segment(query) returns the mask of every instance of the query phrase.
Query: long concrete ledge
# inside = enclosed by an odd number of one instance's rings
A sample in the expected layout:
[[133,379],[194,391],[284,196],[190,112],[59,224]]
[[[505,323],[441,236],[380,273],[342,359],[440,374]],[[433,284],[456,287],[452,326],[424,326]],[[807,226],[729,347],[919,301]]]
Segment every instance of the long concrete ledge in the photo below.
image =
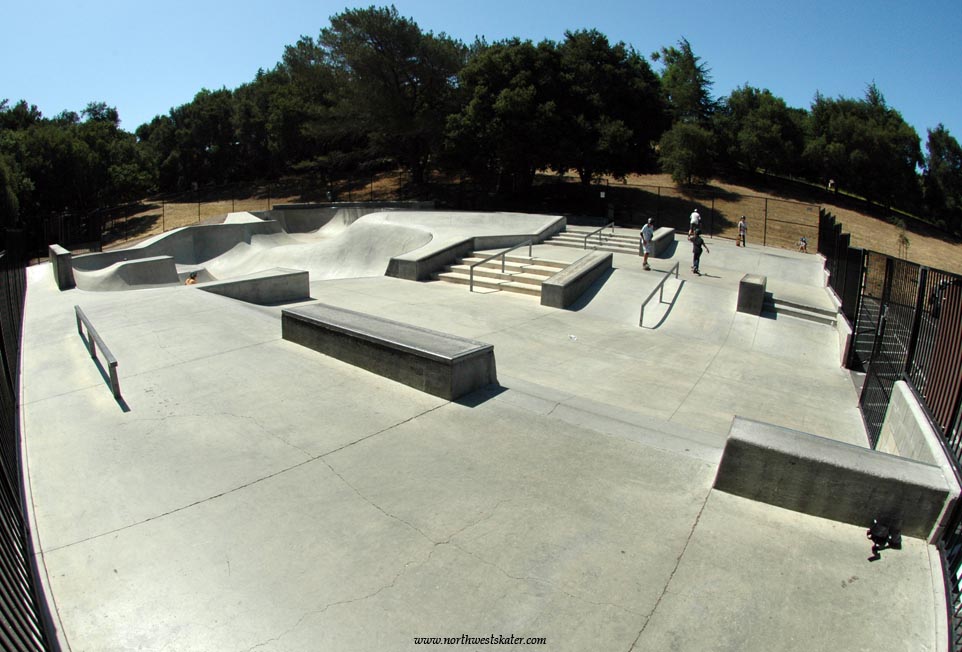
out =
[[216,281],[199,284],[195,288],[208,292],[259,305],[267,305],[310,298],[309,272],[302,270],[296,270],[281,268],[274,268],[243,277],[222,281]]
[[557,308],[566,308],[577,300],[599,277],[612,268],[613,253],[608,252],[592,252],[545,280],[541,286],[541,305]]
[[433,395],[449,400],[454,400],[479,388],[497,382],[493,345],[323,304],[313,304],[305,307],[282,310],[282,339],[296,343]]
[[52,265],[54,278],[58,288],[61,291],[74,288],[76,286],[73,272],[72,256],[72,252],[57,244],[49,245],[49,259]]
[[847,523],[868,527],[874,518],[892,524],[908,536],[930,539],[951,493],[940,469],[931,465],[772,425],[735,417],[714,482],[715,489],[796,511]]

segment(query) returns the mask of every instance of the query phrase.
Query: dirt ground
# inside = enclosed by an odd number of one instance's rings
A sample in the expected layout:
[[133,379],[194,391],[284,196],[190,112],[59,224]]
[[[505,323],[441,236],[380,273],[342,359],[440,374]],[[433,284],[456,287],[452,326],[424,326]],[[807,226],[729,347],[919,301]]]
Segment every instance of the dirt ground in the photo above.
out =
[[[962,243],[931,228],[913,228],[902,231],[895,224],[851,209],[826,190],[799,185],[773,190],[758,186],[749,187],[715,179],[693,191],[677,187],[668,174],[631,175],[625,180],[629,186],[657,187],[662,196],[669,195],[682,200],[708,192],[714,197],[712,205],[718,220],[715,224],[714,237],[735,238],[739,215],[746,215],[749,226],[749,242],[761,242],[763,225],[766,245],[795,249],[800,236],[806,236],[810,244],[809,251],[814,252],[817,239],[818,205],[832,213],[852,237],[852,245],[903,258],[937,269],[962,274]],[[172,229],[194,224],[219,222],[230,212],[268,210],[279,204],[324,200],[293,191],[276,190],[266,193],[261,189],[236,198],[210,198],[205,201],[174,201],[144,200],[126,217],[107,224],[105,236],[109,248],[127,246]],[[342,201],[367,201],[396,199],[401,177],[398,173],[390,172],[378,175],[362,186],[340,188],[337,198]],[[623,180],[607,179],[612,186],[622,185]]]

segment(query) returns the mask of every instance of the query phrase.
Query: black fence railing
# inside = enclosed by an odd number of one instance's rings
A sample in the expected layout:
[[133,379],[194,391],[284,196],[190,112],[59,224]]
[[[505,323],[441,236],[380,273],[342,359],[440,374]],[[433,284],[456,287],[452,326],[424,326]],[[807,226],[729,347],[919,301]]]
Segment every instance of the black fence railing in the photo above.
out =
[[0,255],[0,391],[0,649],[22,652],[57,649],[46,604],[38,590],[39,584],[24,505],[23,481],[20,451],[19,410],[19,365],[24,303],[26,291],[25,252],[25,235],[21,232],[6,231],[3,238],[5,249]]
[[[854,249],[831,214],[820,213],[820,251],[825,257],[831,285],[842,301],[842,309],[846,316],[853,315],[853,339],[847,367],[866,373],[859,401],[871,447],[877,446],[894,383],[904,379],[921,402],[929,420],[941,437],[958,476],[962,477],[962,277],[883,254]],[[939,547],[942,557],[950,622],[950,650],[962,652],[962,506],[958,506],[946,525]]]

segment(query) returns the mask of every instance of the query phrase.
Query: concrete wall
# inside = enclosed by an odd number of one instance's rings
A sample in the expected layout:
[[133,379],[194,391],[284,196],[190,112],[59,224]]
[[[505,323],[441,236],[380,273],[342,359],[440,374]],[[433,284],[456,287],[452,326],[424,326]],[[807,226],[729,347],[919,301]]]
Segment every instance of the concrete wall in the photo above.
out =
[[948,518],[954,505],[962,491],[954,471],[954,467],[941,443],[939,434],[932,426],[917,398],[907,384],[903,381],[897,381],[893,387],[890,400],[876,449],[879,451],[934,465],[940,469],[952,495],[939,520],[939,530]]
[[199,284],[194,287],[204,291],[259,305],[268,305],[307,299],[311,297],[308,271],[274,268],[249,277]]
[[932,540],[937,535],[943,512],[956,497],[939,467],[768,424],[735,417],[714,482],[715,489],[807,514],[867,527],[877,518],[898,527],[904,535]]
[[592,252],[545,280],[541,286],[541,305],[557,308],[566,308],[572,304],[599,278],[612,268],[613,253],[608,252]]
[[58,288],[62,291],[76,287],[73,271],[72,253],[59,245],[55,244],[49,246],[49,259],[52,265],[54,278]]

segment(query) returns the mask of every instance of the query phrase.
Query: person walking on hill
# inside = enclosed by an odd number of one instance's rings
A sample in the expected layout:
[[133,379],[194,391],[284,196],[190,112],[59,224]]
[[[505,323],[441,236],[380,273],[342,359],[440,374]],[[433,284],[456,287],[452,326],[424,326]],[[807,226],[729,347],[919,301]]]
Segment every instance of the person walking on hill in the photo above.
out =
[[642,227],[640,236],[641,240],[641,248],[643,255],[643,267],[646,271],[650,271],[651,269],[648,263],[648,259],[651,252],[653,237],[653,219],[649,218],[646,224]]
[[693,246],[693,258],[692,271],[697,275],[701,275],[700,270],[700,261],[703,247],[706,252],[711,253],[701,235],[701,229],[695,229],[691,242]]
[[736,241],[736,246],[746,247],[747,231],[747,227],[746,216],[742,215],[738,224],[738,233]]

